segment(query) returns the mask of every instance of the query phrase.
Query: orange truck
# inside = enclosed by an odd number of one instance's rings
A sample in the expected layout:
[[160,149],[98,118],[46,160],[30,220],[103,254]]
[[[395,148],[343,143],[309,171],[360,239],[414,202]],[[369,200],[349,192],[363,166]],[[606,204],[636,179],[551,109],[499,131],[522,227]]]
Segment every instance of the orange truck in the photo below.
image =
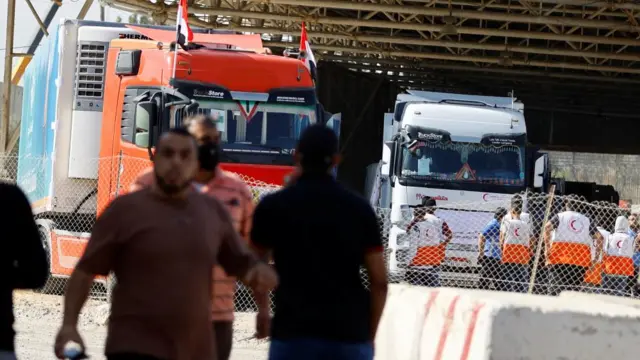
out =
[[[217,115],[223,150],[222,168],[243,175],[265,185],[280,185],[293,168],[292,153],[298,138],[305,127],[317,122],[326,122],[326,114],[317,100],[311,73],[300,59],[272,55],[263,48],[260,36],[195,30],[194,39],[187,50],[180,48],[175,56],[175,32],[173,28],[155,26],[143,27],[91,21],[63,20],[39,49],[24,77],[24,94],[17,180],[32,203],[44,246],[50,256],[51,280],[47,287],[52,291],[58,279],[69,276],[83,250],[96,217],[114,197],[126,191],[139,172],[150,165],[149,157],[160,133],[169,128],[180,124],[186,115],[198,113]],[[111,288],[109,279],[98,279],[107,289]],[[174,58],[177,62],[173,77]]]

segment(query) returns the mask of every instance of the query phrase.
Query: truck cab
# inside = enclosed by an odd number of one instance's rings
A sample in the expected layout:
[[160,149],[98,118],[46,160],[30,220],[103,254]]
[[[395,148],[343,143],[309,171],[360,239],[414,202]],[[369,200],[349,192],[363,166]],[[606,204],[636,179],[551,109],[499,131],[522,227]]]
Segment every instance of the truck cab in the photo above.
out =
[[[270,55],[250,49],[239,48],[238,43],[244,35],[226,36],[221,38],[205,34],[196,37],[197,45],[187,51],[179,50],[177,56],[170,45],[156,41],[174,33],[155,29],[136,29],[152,40],[113,39],[108,54],[104,101],[115,105],[104,110],[100,158],[111,158],[114,163],[99,177],[105,191],[99,194],[99,204],[105,204],[130,184],[145,163],[149,162],[150,154],[160,134],[166,129],[181,125],[186,117],[197,113],[215,116],[221,136],[223,153],[221,168],[243,175],[253,185],[273,186],[282,184],[284,178],[293,168],[293,153],[295,145],[303,130],[308,126],[322,120],[324,113],[318,103],[312,78],[304,63],[296,59]],[[257,41],[254,47],[262,47],[261,41]],[[175,75],[171,74],[176,61]]]
[[[392,278],[401,278],[410,259],[406,259],[408,248],[406,226],[413,216],[409,206],[419,204],[423,196],[430,196],[436,200],[438,208],[436,215],[447,222],[453,233],[453,239],[446,251],[445,268],[456,268],[456,272],[477,267],[477,240],[479,231],[492,219],[494,210],[500,206],[508,207],[510,198],[515,194],[524,192],[534,177],[539,188],[543,186],[541,182],[543,170],[528,166],[527,139],[523,105],[510,98],[490,97],[426,92],[409,90],[407,94],[398,95],[394,114],[387,116],[384,134],[385,138],[379,170],[376,201],[378,206],[390,208],[389,261]],[[545,165],[542,158],[540,166]]]

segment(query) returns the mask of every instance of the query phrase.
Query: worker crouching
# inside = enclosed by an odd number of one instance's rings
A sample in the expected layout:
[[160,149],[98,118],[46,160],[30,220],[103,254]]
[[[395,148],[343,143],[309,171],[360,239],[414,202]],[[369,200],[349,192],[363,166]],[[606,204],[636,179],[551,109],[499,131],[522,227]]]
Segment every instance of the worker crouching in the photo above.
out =
[[435,211],[436,201],[430,197],[423,197],[421,204],[414,207],[414,218],[407,229],[409,236],[410,244],[409,257],[411,260],[406,275],[406,281],[413,285],[418,285],[434,287],[440,287],[440,268],[445,258],[445,251],[448,244],[452,238],[452,233],[447,223],[435,215]]

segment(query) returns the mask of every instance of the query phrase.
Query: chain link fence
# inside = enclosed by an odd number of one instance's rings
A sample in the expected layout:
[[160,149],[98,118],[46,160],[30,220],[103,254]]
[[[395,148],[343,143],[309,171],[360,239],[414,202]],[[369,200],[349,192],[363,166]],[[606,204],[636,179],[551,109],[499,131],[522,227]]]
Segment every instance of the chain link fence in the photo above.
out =
[[[375,208],[385,246],[385,257],[392,281],[429,286],[448,286],[552,295],[566,289],[636,297],[640,246],[636,238],[637,222],[628,210],[609,203],[591,203],[572,197],[530,193],[521,195],[522,201],[513,212],[509,200],[500,199],[480,202],[440,203],[430,209],[419,208],[403,209],[400,220],[393,222],[390,209]],[[96,217],[113,198],[126,193],[139,174],[150,167],[150,161],[135,158],[117,157],[85,162],[85,178],[70,178],[71,161],[51,163],[51,159],[0,157],[3,173],[1,180],[18,183],[32,202],[43,245],[49,256],[51,278],[45,287],[38,291],[53,294],[63,294],[65,282],[83,251]],[[250,312],[258,309],[250,292],[239,283],[235,301],[238,311]],[[280,187],[242,176],[252,190],[256,203],[266,194],[277,191]],[[94,297],[108,299],[115,283],[112,277],[97,279],[92,293]],[[369,284],[364,269],[362,275],[364,285]]]

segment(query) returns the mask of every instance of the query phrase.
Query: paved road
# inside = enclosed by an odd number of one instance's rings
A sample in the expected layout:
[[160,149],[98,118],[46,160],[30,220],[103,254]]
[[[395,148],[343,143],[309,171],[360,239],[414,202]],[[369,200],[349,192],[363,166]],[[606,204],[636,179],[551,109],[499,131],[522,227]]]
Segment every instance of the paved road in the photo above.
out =
[[[45,295],[26,292],[19,292],[14,296],[16,321],[15,327],[18,334],[16,341],[18,359],[23,360],[55,360],[53,353],[53,342],[55,334],[61,322],[62,310],[62,297],[54,295]],[[87,347],[91,360],[106,360],[102,354],[106,330],[103,322],[108,312],[108,307],[104,302],[89,300],[86,305],[80,320],[80,330]],[[266,360],[268,343],[245,340],[253,334],[254,324],[253,314],[238,313],[236,321],[234,336],[234,350],[230,360]]]

